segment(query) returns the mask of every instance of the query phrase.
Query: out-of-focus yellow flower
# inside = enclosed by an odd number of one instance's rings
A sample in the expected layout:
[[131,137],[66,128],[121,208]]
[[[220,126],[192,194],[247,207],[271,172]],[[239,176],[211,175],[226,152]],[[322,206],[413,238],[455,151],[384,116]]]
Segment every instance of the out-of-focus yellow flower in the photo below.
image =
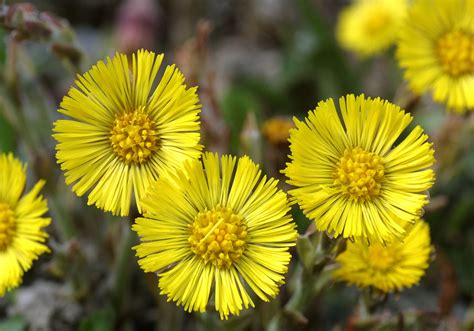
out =
[[144,217],[136,220],[133,229],[141,239],[142,243],[135,247],[141,268],[146,272],[158,273],[161,293],[184,307],[186,311],[205,311],[209,301],[213,296],[216,309],[222,318],[228,318],[229,314],[239,314],[240,310],[254,305],[248,291],[252,291],[264,301],[276,296],[284,279],[291,256],[288,250],[290,246],[294,246],[297,236],[286,194],[277,188],[278,181],[261,176],[261,170],[247,157],[240,158],[237,163],[235,157],[223,156],[220,161],[217,154],[206,153],[201,160],[186,161],[183,168],[163,176],[149,188],[147,196],[143,199]]
[[270,143],[275,145],[284,144],[288,142],[289,135],[289,130],[294,127],[294,123],[290,118],[280,117],[274,117],[267,120],[263,123],[262,128],[262,132],[265,137]]
[[53,137],[58,141],[56,156],[65,174],[67,184],[74,184],[72,189],[79,197],[89,191],[88,204],[94,204],[99,208],[124,216],[128,215],[133,195],[140,211],[140,202],[150,182],[157,179],[163,171],[177,167],[187,158],[199,158],[201,151],[198,116],[200,109],[196,88],[187,89],[184,83],[184,77],[174,65],[167,67],[160,81],[156,84],[155,80],[164,56],[141,50],[134,54],[130,65],[126,55],[118,54],[106,63],[100,61],[86,73],[77,77],[76,84],[63,99],[59,111],[72,119],[55,121]]
[[336,29],[336,36],[342,47],[353,52],[362,57],[369,57],[380,53],[386,50],[396,41],[401,25],[406,14],[407,4],[407,0],[358,0],[342,10],[339,16]]
[[19,160],[15,159],[12,154],[0,154],[0,271],[0,297],[4,295],[5,291],[17,287],[21,283],[24,272],[29,270],[33,262],[42,254],[49,251],[44,242],[48,236],[42,229],[50,224],[50,219],[42,217],[48,210],[46,201],[43,197],[38,195],[45,182],[41,180],[28,193],[23,196],[26,180],[26,170]]
[[401,66],[405,71],[405,76],[414,92],[420,94],[427,92],[432,92],[435,101],[446,104],[448,109],[463,113],[467,109],[474,109],[474,0],[416,0],[409,11],[407,19],[400,32],[400,38],[398,44],[397,57]]
[[287,175],[289,184],[296,186],[290,193],[299,204],[307,217],[315,221],[317,230],[356,240],[384,243],[403,238],[406,234],[405,225],[418,221],[424,205],[428,203],[427,191],[433,184],[435,177],[433,170],[428,168],[434,163],[432,144],[427,141],[428,137],[418,125],[402,139],[398,145],[394,145],[413,118],[395,105],[383,100],[351,95],[339,98],[340,116],[332,99],[320,102],[315,110],[310,112],[304,123],[295,118],[296,128],[290,131],[290,139],[291,161],[283,172]]
[[338,279],[362,288],[367,287],[373,287],[385,292],[391,292],[410,287],[418,283],[420,279],[424,274],[429,265],[431,249],[430,241],[429,226],[423,221],[419,221],[409,232],[403,242],[395,242],[386,246],[376,243],[368,245],[362,242],[348,242],[346,250],[337,256],[336,260],[340,266],[334,271],[333,276]]

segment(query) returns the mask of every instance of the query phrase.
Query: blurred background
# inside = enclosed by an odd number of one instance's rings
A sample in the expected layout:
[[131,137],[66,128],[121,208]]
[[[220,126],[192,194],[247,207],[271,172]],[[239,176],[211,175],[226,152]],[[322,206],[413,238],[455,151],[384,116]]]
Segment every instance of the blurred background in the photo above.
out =
[[[339,47],[335,37],[335,27],[340,10],[351,3],[345,0],[130,0],[34,1],[27,3],[3,0],[0,20],[0,151],[11,151],[28,164],[30,185],[40,177],[49,181],[45,190],[53,223],[48,229],[52,253],[44,255],[24,277],[23,285],[0,299],[0,330],[213,330],[219,328],[234,330],[346,330],[398,329],[417,330],[473,330],[474,326],[474,122],[472,114],[459,115],[447,113],[443,106],[432,102],[430,96],[416,97],[409,92],[395,58],[393,47],[378,56],[362,59]],[[324,273],[315,278],[313,295],[290,309],[288,303],[307,281],[307,275],[297,267],[300,258],[296,254],[288,276],[291,280],[276,300],[263,304],[223,323],[214,313],[188,314],[159,295],[156,276],[141,272],[130,248],[139,241],[129,229],[129,222],[86,205],[86,200],[75,196],[66,185],[54,157],[54,142],[51,136],[52,122],[60,117],[56,111],[62,98],[73,84],[75,75],[87,71],[94,63],[118,52],[130,53],[140,48],[165,54],[165,63],[176,63],[186,77],[188,86],[198,85],[202,106],[202,141],[207,150],[250,156],[270,175],[282,179],[281,187],[287,189],[279,170],[284,168],[289,150],[287,140],[293,116],[301,119],[322,100],[352,93],[384,98],[411,112],[415,119],[413,125],[421,124],[428,133],[436,151],[437,183],[431,191],[431,203],[425,210],[436,252],[431,267],[419,286],[389,297],[382,305],[377,316],[357,323],[358,291],[343,284],[333,284]],[[295,207],[295,218],[302,234],[310,223]]]

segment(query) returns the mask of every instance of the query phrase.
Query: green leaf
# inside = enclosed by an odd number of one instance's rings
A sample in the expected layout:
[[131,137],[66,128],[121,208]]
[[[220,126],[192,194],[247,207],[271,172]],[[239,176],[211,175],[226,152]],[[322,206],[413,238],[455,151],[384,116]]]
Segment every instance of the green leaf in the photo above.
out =
[[237,153],[239,149],[239,136],[248,112],[255,112],[258,118],[260,106],[258,101],[252,93],[243,87],[237,86],[230,90],[226,93],[222,102],[222,107],[224,118],[228,125],[231,131],[231,152]]
[[[1,108],[0,110],[0,151],[12,151],[14,147],[14,139],[13,130],[9,124],[5,119],[2,114]],[[6,55],[7,49],[5,41],[6,34],[5,30],[0,28],[0,71],[4,67],[6,59]],[[1,102],[0,107],[2,107]]]
[[27,324],[26,320],[21,316],[15,316],[9,318],[2,321],[0,321],[0,331],[22,331],[26,330]]
[[1,27],[0,30],[0,67],[3,67],[5,63],[6,59],[6,57],[7,49],[5,40],[6,36],[6,32]]
[[10,125],[4,118],[0,112],[0,151],[4,152],[11,151],[14,149],[15,144],[14,133],[12,128]]
[[79,331],[108,331],[114,329],[114,313],[112,309],[108,307],[93,313],[81,321]]

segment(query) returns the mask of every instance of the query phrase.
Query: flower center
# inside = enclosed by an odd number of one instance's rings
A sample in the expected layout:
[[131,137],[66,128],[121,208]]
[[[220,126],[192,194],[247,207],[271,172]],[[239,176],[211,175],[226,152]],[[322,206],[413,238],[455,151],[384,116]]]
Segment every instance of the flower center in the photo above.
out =
[[348,196],[352,199],[360,201],[367,200],[380,194],[381,187],[381,183],[384,177],[384,167],[382,159],[373,153],[369,153],[358,147],[351,150],[347,149],[341,158],[333,175],[334,179],[334,185],[340,188],[343,194]]
[[386,26],[390,26],[391,24],[391,20],[392,16],[387,11],[387,10],[380,8],[374,8],[373,12],[367,18],[365,22],[365,28],[366,32],[370,34],[379,32],[380,30]]
[[474,73],[474,35],[459,30],[455,30],[445,34],[438,39],[436,45],[436,49],[440,63],[444,71],[454,77],[457,77],[466,74],[470,74]]
[[158,141],[159,139],[156,132],[154,123],[142,109],[139,109],[132,112],[125,112],[116,116],[113,127],[110,133],[110,138],[111,144],[116,155],[123,159],[128,164],[133,163],[140,164],[146,161],[152,154],[152,152],[158,150]]
[[368,248],[367,259],[368,257],[368,264],[374,269],[378,271],[385,271],[391,268],[395,264],[396,260],[394,252],[388,247],[383,247],[382,245],[373,243]]
[[210,262],[217,267],[229,267],[234,263],[238,262],[245,249],[247,233],[246,227],[243,223],[243,217],[239,214],[232,213],[232,209],[219,206],[215,208],[201,212],[197,215],[193,223],[189,225],[190,233],[188,240],[194,253],[204,259],[206,263]]
[[4,203],[0,203],[0,252],[6,250],[10,244],[16,231],[16,220],[14,215],[14,211],[11,209],[9,205]]
[[262,129],[263,134],[269,141],[271,143],[275,145],[288,143],[287,141],[290,135],[290,131],[294,126],[292,120],[284,118],[275,117],[264,122]]

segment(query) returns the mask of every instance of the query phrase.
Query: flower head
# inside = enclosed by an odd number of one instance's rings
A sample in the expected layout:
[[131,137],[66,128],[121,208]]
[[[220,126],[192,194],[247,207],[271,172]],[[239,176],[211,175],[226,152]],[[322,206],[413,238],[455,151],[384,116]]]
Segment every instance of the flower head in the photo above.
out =
[[376,243],[369,245],[362,242],[348,242],[346,250],[337,256],[336,260],[340,266],[332,273],[335,278],[357,286],[362,288],[367,287],[373,287],[385,292],[391,292],[410,287],[418,283],[420,279],[424,274],[429,265],[431,249],[430,241],[429,226],[423,221],[419,221],[409,232],[403,242],[395,242],[386,246]]
[[276,180],[262,178],[260,169],[247,157],[242,157],[236,162],[236,157],[224,156],[219,160],[217,154],[206,153],[201,160],[192,160],[185,163],[184,168],[163,176],[151,186],[143,203],[145,214],[143,218],[138,218],[132,228],[141,238],[142,243],[135,247],[141,268],[146,272],[158,272],[160,292],[184,307],[186,311],[204,311],[212,293],[215,301],[215,308],[222,318],[228,318],[229,314],[238,314],[241,309],[254,305],[248,290],[252,291],[265,302],[276,295],[283,281],[291,256],[287,249],[295,244],[297,233],[289,213],[290,208],[285,193],[278,189]]
[[386,50],[395,42],[402,22],[406,14],[407,6],[406,0],[359,0],[342,10],[338,19],[336,30],[336,35],[341,46],[356,53],[358,55],[364,57],[372,56],[380,53]]
[[48,211],[46,200],[37,195],[46,182],[39,180],[30,192],[22,196],[25,187],[26,179],[25,167],[11,154],[0,154],[0,271],[0,297],[4,295],[5,291],[16,287],[21,283],[23,274],[31,268],[32,262],[38,258],[41,254],[50,251],[43,243],[48,236],[42,229],[50,224],[50,219],[41,217]]
[[160,81],[155,85],[155,80],[164,56],[143,50],[133,55],[130,64],[125,54],[119,54],[105,63],[100,61],[86,73],[77,77],[76,84],[63,99],[59,111],[72,119],[57,120],[54,127],[54,137],[58,142],[56,156],[65,174],[67,184],[73,184],[73,191],[80,196],[89,191],[88,203],[115,214],[128,215],[133,193],[138,207],[148,185],[167,169],[177,167],[186,159],[199,157],[201,152],[198,115],[200,107],[195,88],[186,89],[183,76],[174,65],[167,67]]
[[[383,243],[405,236],[405,226],[418,220],[424,205],[428,202],[427,191],[434,183],[434,172],[429,168],[434,162],[432,145],[420,126],[416,126],[403,140],[400,136],[412,120],[411,116],[403,111],[397,106],[386,101],[358,96],[349,95],[340,99],[340,116],[332,99],[320,102],[315,110],[310,112],[304,123],[295,118],[296,128],[290,132],[291,161],[283,172],[287,175],[289,184],[297,187],[290,192],[308,217],[315,220],[318,231],[327,231],[336,237],[342,234],[344,238],[362,239]],[[397,140],[401,140],[399,145],[393,145]]]
[[397,56],[400,65],[405,71],[405,76],[414,92],[419,93],[432,92],[435,101],[446,104],[448,109],[460,112],[474,108],[474,0],[416,0],[409,11],[407,20],[400,32],[400,38],[398,43]]
[[294,123],[291,120],[291,118],[279,117],[274,117],[265,121],[262,126],[262,132],[268,141],[273,145],[286,144],[288,143],[289,134],[289,130],[294,127]]

